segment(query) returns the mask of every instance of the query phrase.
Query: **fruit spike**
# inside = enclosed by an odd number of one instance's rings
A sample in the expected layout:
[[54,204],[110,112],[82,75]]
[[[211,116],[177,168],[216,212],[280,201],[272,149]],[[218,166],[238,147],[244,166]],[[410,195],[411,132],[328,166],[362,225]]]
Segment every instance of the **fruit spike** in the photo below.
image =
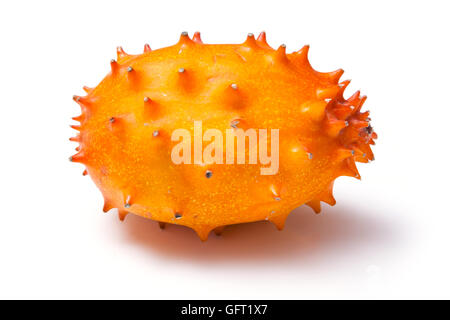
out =
[[196,43],[203,44],[202,40],[201,39],[200,32],[195,32],[193,37],[192,40]]
[[144,53],[151,52],[152,51],[149,45],[150,44],[145,44],[144,47]]
[[[343,73],[342,69],[326,73],[315,71],[308,61],[309,45],[293,53],[286,53],[286,45],[274,49],[267,43],[265,31],[256,38],[250,33],[242,44],[209,45],[203,43],[197,31],[192,38],[184,31],[175,45],[153,51],[146,44],[141,55],[129,55],[119,46],[117,50],[117,60],[111,60],[111,71],[96,88],[84,88],[88,96],[73,98],[81,106],[81,115],[73,118],[80,123],[72,127],[80,133],[70,140],[79,143],[76,154],[69,160],[81,163],[104,195],[104,212],[117,207],[121,221],[129,212],[158,222],[162,229],[168,223],[187,226],[195,230],[202,240],[206,240],[211,230],[220,235],[226,225],[264,220],[272,222],[278,229],[282,229],[289,214],[296,207],[306,204],[318,213],[322,201],[334,206],[335,202],[332,192],[334,180],[340,176],[360,177],[355,162],[368,162],[375,159],[371,149],[377,136],[370,124],[369,112],[360,112],[366,98],[358,92],[346,100],[343,93],[350,81],[338,82]],[[236,163],[205,165],[198,161],[193,164],[174,164],[170,155],[176,143],[171,141],[171,134],[177,129],[186,129],[194,137],[194,119],[203,121],[203,130],[216,129],[225,136],[225,130],[242,130],[262,128],[279,129],[279,171],[273,175],[260,176],[260,167]],[[207,148],[205,144],[200,146],[200,153]]]

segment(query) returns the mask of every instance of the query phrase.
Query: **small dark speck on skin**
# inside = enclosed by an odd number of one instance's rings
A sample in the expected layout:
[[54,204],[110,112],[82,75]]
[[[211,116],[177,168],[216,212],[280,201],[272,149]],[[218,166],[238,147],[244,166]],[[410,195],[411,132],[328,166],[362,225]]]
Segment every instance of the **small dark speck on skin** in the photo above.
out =
[[239,123],[239,121],[237,120],[233,120],[231,123],[231,127],[236,128],[237,128],[237,126]]
[[176,219],[178,219],[182,218],[182,214],[180,213],[175,213],[175,215],[174,215]]
[[206,178],[208,178],[208,179],[212,177],[212,171],[208,170],[207,170],[205,174]]

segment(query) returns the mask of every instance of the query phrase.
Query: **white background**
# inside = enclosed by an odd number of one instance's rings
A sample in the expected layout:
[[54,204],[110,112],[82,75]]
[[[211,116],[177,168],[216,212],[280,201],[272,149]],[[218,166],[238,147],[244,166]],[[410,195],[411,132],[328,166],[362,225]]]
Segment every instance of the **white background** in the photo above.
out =
[[[0,131],[1,141],[0,298],[288,298],[450,298],[450,213],[448,208],[450,81],[449,6],[447,1],[213,1],[79,1],[5,1],[0,4]],[[352,79],[347,95],[360,88],[369,98],[364,108],[370,109],[374,127],[379,136],[374,150],[377,161],[359,165],[362,181],[340,177],[335,186],[336,207],[328,207],[318,216],[305,206],[290,214],[284,231],[278,232],[269,222],[229,227],[220,238],[213,235],[203,244],[191,230],[174,226],[161,231],[155,222],[130,215],[122,224],[114,213],[102,214],[102,197],[90,179],[81,175],[83,166],[66,161],[76,145],[67,139],[74,134],[71,117],[79,114],[79,107],[71,100],[72,94],[82,94],[81,85],[95,86],[108,72],[110,59],[115,57],[115,47],[122,44],[129,53],[141,52],[146,41],[154,48],[175,44],[184,29],[191,34],[200,29],[204,43],[236,43],[244,41],[247,33],[265,30],[272,47],[286,42],[289,53],[310,43],[310,61],[318,71],[331,71],[341,67],[346,71],[342,79]]]

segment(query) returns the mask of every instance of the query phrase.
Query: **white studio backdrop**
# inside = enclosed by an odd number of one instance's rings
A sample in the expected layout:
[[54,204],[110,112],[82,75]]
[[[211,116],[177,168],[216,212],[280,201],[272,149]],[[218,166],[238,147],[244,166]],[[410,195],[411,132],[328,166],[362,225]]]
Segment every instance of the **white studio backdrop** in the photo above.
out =
[[[0,59],[1,157],[0,298],[140,298],[159,299],[222,298],[226,299],[367,298],[449,298],[450,271],[449,243],[448,170],[450,44],[448,38],[450,6],[446,1],[147,1],[10,1],[0,3]],[[318,71],[346,70],[342,79],[352,79],[347,96],[359,89],[369,97],[364,108],[371,111],[372,123],[379,136],[374,150],[376,162],[359,165],[362,180],[339,178],[335,186],[336,207],[326,206],[320,215],[314,215],[309,207],[301,207],[291,214],[282,233],[264,222],[230,227],[220,238],[213,235],[203,244],[191,230],[172,225],[162,232],[155,222],[130,215],[122,224],[114,213],[102,214],[102,196],[90,179],[81,175],[83,167],[66,161],[76,145],[67,140],[75,133],[69,126],[80,108],[71,100],[73,94],[82,94],[82,85],[95,86],[108,72],[110,59],[115,57],[115,47],[121,44],[128,53],[142,52],[145,42],[156,48],[174,44],[183,30],[191,34],[200,30],[205,43],[236,43],[245,41],[246,33],[266,30],[269,44],[276,47],[285,42],[288,53],[310,44],[310,62]]]

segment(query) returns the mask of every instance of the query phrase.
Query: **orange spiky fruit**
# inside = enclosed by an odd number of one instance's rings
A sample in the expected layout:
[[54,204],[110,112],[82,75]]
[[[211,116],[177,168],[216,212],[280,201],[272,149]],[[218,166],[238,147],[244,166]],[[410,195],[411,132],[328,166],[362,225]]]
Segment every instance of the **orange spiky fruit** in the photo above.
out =
[[[264,220],[270,220],[281,230],[289,212],[305,203],[319,213],[321,201],[334,205],[335,200],[332,194],[333,181],[340,176],[360,177],[354,162],[367,162],[374,159],[370,146],[377,137],[369,123],[368,112],[360,112],[365,99],[358,92],[346,100],[343,95],[349,81],[339,82],[343,70],[326,73],[316,72],[308,62],[308,46],[287,55],[284,44],[274,51],[267,43],[264,31],[256,40],[251,33],[243,44],[208,45],[202,43],[199,32],[190,39],[185,31],[176,45],[152,51],[147,44],[142,55],[128,55],[119,46],[116,60],[111,60],[111,71],[96,88],[85,88],[87,96],[73,98],[81,107],[81,115],[74,118],[81,125],[72,127],[80,133],[70,140],[79,142],[78,153],[71,157],[71,161],[83,163],[105,199],[104,212],[117,207],[122,221],[129,212],[158,221],[162,227],[167,223],[183,225],[194,229],[202,240],[206,240],[211,230],[219,234],[226,225]],[[194,120],[202,120],[203,130],[216,129],[224,133],[227,129],[270,128],[279,129],[279,171],[272,175],[260,175],[260,165],[248,164],[223,164],[215,163],[175,164],[170,156],[175,143],[170,137],[174,130],[182,128],[194,133]]]

